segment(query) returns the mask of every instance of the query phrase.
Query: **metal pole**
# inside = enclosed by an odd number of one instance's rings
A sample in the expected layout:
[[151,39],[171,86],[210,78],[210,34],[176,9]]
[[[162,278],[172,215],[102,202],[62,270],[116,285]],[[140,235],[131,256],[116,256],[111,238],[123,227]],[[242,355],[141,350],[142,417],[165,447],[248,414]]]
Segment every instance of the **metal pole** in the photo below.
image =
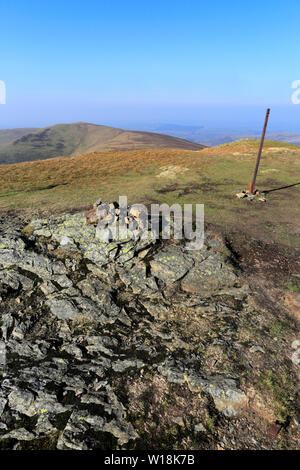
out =
[[254,194],[256,178],[257,176],[258,169],[260,162],[265,137],[267,126],[270,113],[270,109],[267,109],[264,126],[262,134],[260,146],[257,158],[255,169],[252,181],[250,182],[249,189],[249,194]]

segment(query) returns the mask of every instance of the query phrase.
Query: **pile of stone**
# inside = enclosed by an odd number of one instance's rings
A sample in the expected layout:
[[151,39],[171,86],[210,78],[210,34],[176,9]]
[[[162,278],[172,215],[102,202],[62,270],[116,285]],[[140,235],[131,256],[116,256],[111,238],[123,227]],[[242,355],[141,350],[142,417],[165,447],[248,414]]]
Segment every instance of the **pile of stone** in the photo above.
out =
[[246,198],[248,201],[252,201],[256,200],[262,202],[266,202],[266,198],[265,196],[266,194],[257,190],[254,191],[254,194],[250,194],[249,191],[242,190],[237,193],[236,196],[240,199]]
[[100,197],[93,205],[93,208],[86,213],[86,221],[87,225],[92,225],[97,226],[98,233],[105,237],[105,233],[108,240],[113,238],[113,230],[117,228],[118,232],[125,231],[130,232],[131,236],[136,239],[140,237],[144,231],[148,229],[150,223],[146,207],[142,204],[135,204],[131,206],[120,207],[118,202],[104,203]]

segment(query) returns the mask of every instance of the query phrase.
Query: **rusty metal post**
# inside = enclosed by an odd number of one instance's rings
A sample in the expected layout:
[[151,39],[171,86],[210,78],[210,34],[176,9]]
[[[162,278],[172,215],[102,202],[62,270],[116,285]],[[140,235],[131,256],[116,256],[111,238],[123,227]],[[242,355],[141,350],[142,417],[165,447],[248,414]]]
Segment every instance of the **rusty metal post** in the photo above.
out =
[[270,109],[268,107],[266,114],[264,126],[262,134],[260,146],[258,154],[254,173],[252,181],[250,182],[249,189],[249,194],[254,194],[256,178],[257,176],[258,169],[260,162],[262,151],[264,143],[265,136],[268,123],[268,121],[270,113]]

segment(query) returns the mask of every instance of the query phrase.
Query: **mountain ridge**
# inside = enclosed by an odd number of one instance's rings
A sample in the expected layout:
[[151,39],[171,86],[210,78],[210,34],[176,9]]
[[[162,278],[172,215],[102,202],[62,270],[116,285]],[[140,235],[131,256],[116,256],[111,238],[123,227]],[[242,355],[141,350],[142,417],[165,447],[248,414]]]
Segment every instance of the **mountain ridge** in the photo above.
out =
[[189,150],[200,150],[206,147],[203,145],[179,138],[162,134],[139,131],[130,131],[119,128],[82,122],[68,124],[58,124],[40,129],[30,128],[27,133],[22,129],[18,129],[4,130],[0,131],[0,164],[18,163],[28,161],[42,160],[50,158],[73,156],[95,151],[114,150],[118,151],[127,150],[135,150],[151,148],[169,148]]

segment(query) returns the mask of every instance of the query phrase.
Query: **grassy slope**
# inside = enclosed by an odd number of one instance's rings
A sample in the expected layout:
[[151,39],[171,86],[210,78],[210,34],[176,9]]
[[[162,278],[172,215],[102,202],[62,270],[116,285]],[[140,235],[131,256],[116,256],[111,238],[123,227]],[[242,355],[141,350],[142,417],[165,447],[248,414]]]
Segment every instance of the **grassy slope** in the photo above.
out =
[[[300,185],[270,193],[267,203],[250,203],[244,200],[239,200],[234,196],[238,190],[247,189],[254,168],[259,141],[238,141],[233,143],[199,151],[175,150],[151,150],[120,152],[97,152],[81,156],[18,164],[0,166],[0,178],[2,182],[0,190],[0,208],[7,209],[23,208],[49,210],[54,212],[89,207],[101,194],[106,200],[117,199],[119,195],[128,195],[129,202],[204,203],[206,221],[220,225],[226,231],[241,229],[258,238],[277,241],[292,246],[299,246],[300,224],[300,208],[299,203]],[[256,187],[262,190],[275,189],[300,182],[300,148],[293,145],[266,141]]]
[[98,150],[120,150],[149,148],[181,148],[198,150],[203,146],[180,139],[164,135],[143,132],[125,131],[121,129],[84,123],[76,123],[72,124],[63,124],[45,128],[24,134],[19,132],[20,136],[11,142],[12,130],[10,136],[6,133],[6,144],[1,144],[1,135],[0,138],[0,163],[15,163],[25,161],[34,161],[36,160],[82,154]]
[[6,129],[0,130],[0,149],[7,145],[11,143],[15,140],[20,138],[29,133],[37,132],[40,129],[34,128],[16,128],[12,129]]

